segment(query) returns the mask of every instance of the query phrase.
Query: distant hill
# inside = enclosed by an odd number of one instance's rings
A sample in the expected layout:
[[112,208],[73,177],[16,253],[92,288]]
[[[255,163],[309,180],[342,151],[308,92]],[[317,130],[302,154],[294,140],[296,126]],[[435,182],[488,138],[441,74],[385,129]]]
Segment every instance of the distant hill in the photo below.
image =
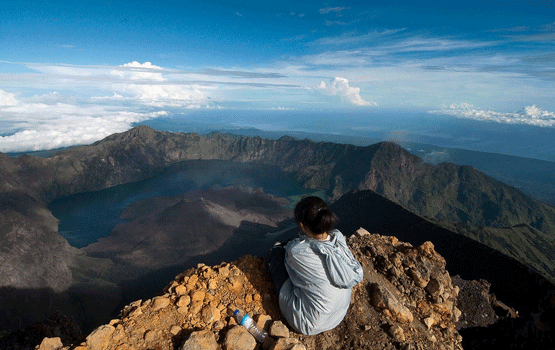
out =
[[[352,232],[362,226],[370,232],[378,232],[384,235],[394,236],[401,240],[409,242],[415,246],[427,241],[433,242],[436,250],[445,258],[447,265],[447,270],[453,275],[457,274],[466,279],[487,279],[492,285],[492,291],[503,300],[520,310],[530,310],[536,302],[545,296],[545,287],[553,284],[553,280],[549,283],[541,277],[541,273],[534,272],[525,264],[469,237],[465,237],[409,211],[397,204],[369,190],[349,192],[331,205],[331,209],[341,218],[337,228],[345,232]],[[542,287],[537,290],[539,280]]]
[[[43,192],[47,199],[81,191],[94,190],[117,184],[146,178],[174,162],[192,159],[223,159],[244,162],[258,162],[276,165],[296,174],[297,179],[307,187],[325,190],[334,199],[353,189],[371,189],[422,215],[433,218],[454,220],[479,225],[502,227],[525,223],[544,232],[555,232],[555,210],[494,179],[466,166],[461,167],[447,163],[432,166],[393,143],[383,142],[366,147],[320,142],[283,137],[278,140],[269,140],[256,137],[241,137],[214,133],[207,136],[159,132],[147,127],[141,126],[124,133],[113,135],[90,146],[78,147],[56,154],[45,168],[55,168],[53,183],[48,183],[49,176],[45,176]],[[43,166],[40,160],[37,165],[27,164],[32,167]]]
[[513,186],[521,190],[525,193],[550,205],[555,205],[555,162],[515,156],[468,150],[413,143],[403,143],[399,145],[408,150],[412,153],[422,158],[427,162],[433,164],[438,164],[444,162],[448,162],[460,165],[469,165],[490,176],[509,185]]

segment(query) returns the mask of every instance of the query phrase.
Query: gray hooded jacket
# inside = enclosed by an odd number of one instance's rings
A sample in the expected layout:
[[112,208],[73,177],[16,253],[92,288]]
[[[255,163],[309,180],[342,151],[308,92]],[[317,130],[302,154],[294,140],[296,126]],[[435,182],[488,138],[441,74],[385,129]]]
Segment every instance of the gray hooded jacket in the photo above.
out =
[[282,314],[289,324],[296,330],[307,335],[313,335],[336,327],[344,318],[350,305],[351,293],[351,288],[363,279],[363,271],[360,263],[356,260],[345,242],[345,238],[339,230],[329,231],[330,241],[318,241],[303,235],[299,238],[292,240],[286,245],[285,264],[289,277],[280,290],[279,303]]

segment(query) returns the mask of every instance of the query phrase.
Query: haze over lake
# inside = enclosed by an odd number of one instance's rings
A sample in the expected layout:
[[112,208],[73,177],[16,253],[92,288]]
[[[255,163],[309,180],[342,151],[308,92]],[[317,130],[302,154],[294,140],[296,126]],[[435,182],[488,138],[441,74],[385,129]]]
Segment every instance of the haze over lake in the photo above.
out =
[[178,196],[196,188],[204,189],[208,187],[225,187],[232,186],[253,189],[262,188],[264,192],[280,197],[290,197],[299,196],[307,193],[290,175],[283,172],[278,167],[249,163],[237,163],[226,161],[189,161],[175,164],[153,178],[144,181],[116,186],[100,191],[76,194],[53,201],[49,206],[55,217],[60,220],[59,232],[73,246],[80,248],[95,242],[99,238],[109,235],[111,231],[118,223],[122,222],[119,217],[121,211],[135,201],[151,197],[172,196]]

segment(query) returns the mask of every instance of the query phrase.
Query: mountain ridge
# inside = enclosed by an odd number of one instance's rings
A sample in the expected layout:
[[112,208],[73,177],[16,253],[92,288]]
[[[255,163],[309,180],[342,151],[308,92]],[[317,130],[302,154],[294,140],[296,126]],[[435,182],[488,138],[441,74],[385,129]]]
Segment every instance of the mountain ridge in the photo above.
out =
[[[258,162],[280,166],[286,171],[294,172],[297,179],[306,187],[326,190],[334,200],[351,189],[371,189],[415,211],[427,216],[492,226],[511,226],[525,222],[542,231],[555,232],[555,209],[532,199],[518,190],[483,174],[471,167],[445,163],[435,166],[429,164],[393,143],[383,142],[365,147],[283,138],[276,140],[268,140],[257,137],[243,137],[228,138],[216,133],[207,138],[197,134],[182,134],[156,131],[146,126],[139,126],[127,132],[112,135],[89,146],[82,146],[58,153],[48,161],[30,156],[16,158],[22,170],[17,175],[26,180],[30,189],[45,201],[76,192],[91,191],[148,178],[174,162],[196,159],[216,159],[243,162]],[[509,202],[513,197],[518,197],[519,204],[514,205],[513,211],[524,205],[542,213],[543,220],[538,216],[530,216],[523,209],[517,214],[526,216],[523,222],[510,212],[503,219],[495,218],[479,221],[477,217],[489,217],[481,214],[496,210],[495,203],[504,200]],[[460,189],[461,200],[455,206],[445,207],[443,213],[435,213],[425,204],[446,193],[454,195],[452,188],[468,182],[475,179],[474,185]],[[495,189],[483,198],[475,194],[473,187],[482,185],[486,182],[488,186],[495,185]],[[474,213],[465,207],[463,201],[473,200]],[[33,178],[29,173],[41,170],[41,179]],[[433,186],[428,182],[430,177],[437,185]],[[416,179],[418,186],[412,185]]]

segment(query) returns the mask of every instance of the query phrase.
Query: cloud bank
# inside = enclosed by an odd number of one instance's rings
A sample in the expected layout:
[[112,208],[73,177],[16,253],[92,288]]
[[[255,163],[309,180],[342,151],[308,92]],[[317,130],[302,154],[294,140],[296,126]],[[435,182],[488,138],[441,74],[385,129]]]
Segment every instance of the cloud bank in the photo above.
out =
[[17,104],[17,100],[15,96],[15,94],[6,92],[2,90],[0,90],[0,107],[5,106],[13,106]]
[[122,132],[130,128],[135,123],[168,114],[164,111],[133,111],[126,107],[93,105],[74,103],[69,103],[72,99],[56,93],[26,98],[19,98],[14,94],[0,90],[0,115],[2,115],[3,132],[7,136],[0,136],[0,152],[18,152],[51,149],[91,143],[117,132]]
[[[111,134],[128,130],[133,124],[169,114],[168,109],[211,108],[209,92],[216,88],[207,84],[177,82],[169,76],[175,72],[148,62],[142,63],[134,61],[118,66],[92,66],[36,64],[27,64],[28,68],[34,70],[35,85],[40,88],[41,77],[48,76],[47,85],[43,88],[52,91],[45,94],[25,96],[0,89],[0,152],[19,152],[52,149],[95,142]],[[67,90],[67,86],[73,86],[73,91],[62,94],[51,89]]]
[[454,104],[440,110],[433,110],[428,112],[434,114],[451,115],[460,118],[470,119],[482,121],[490,121],[507,124],[516,124],[531,125],[539,127],[555,127],[555,113],[543,110],[534,105],[525,107],[522,111],[507,113],[485,110],[476,109],[472,104],[464,103],[459,104]]
[[338,96],[352,104],[356,106],[377,106],[377,102],[370,102],[363,99],[360,95],[360,88],[356,87],[351,87],[348,80],[344,78],[340,77],[335,77],[328,85],[322,80],[316,89],[321,91],[329,95]]
[[124,64],[111,71],[112,75],[122,78],[123,81],[132,83],[113,84],[113,90],[122,97],[132,101],[136,101],[145,105],[155,107],[173,107],[194,108],[207,107],[207,97],[204,91],[211,88],[197,84],[178,84],[170,82],[163,74],[166,70],[159,66],[154,65],[150,62],[140,63],[135,61]]

